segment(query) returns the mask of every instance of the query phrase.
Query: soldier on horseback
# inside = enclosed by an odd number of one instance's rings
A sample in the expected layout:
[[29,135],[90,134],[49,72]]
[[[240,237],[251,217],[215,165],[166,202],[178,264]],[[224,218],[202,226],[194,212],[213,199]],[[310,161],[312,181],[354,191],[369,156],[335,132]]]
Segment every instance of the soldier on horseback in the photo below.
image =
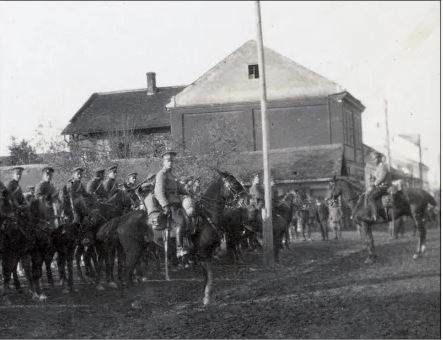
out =
[[27,205],[27,201],[26,201],[19,183],[21,179],[24,168],[19,166],[20,167],[15,167],[11,170],[13,170],[13,176],[12,180],[8,183],[7,188],[11,195],[12,201],[16,208],[21,209],[25,208]]
[[127,179],[125,183],[123,185],[123,189],[128,195],[131,201],[131,207],[132,209],[136,209],[140,206],[140,202],[138,195],[137,197],[136,190],[138,187],[136,184],[138,174],[136,173],[138,172],[132,172],[127,175]]
[[42,170],[42,181],[37,185],[35,194],[36,198],[41,200],[52,201],[56,194],[56,190],[54,186],[52,185],[51,181],[53,176],[54,170],[52,167],[44,167]]
[[167,151],[162,154],[163,166],[161,170],[157,173],[154,192],[155,197],[159,203],[164,213],[168,218],[169,223],[174,222],[177,228],[176,231],[176,237],[177,257],[183,257],[189,250],[184,248],[183,237],[186,231],[186,223],[185,212],[182,206],[182,203],[179,195],[189,195],[189,194],[184,187],[172,173],[173,160],[176,155],[176,153],[172,151]]
[[118,186],[116,181],[117,171],[118,166],[117,165],[113,165],[107,169],[108,171],[108,178],[103,182],[103,186],[105,193],[107,199],[110,199],[118,190]]
[[391,186],[391,178],[388,165],[387,165],[384,157],[381,153],[374,151],[371,155],[377,166],[375,171],[373,174],[373,182],[370,186],[366,194],[366,202],[370,209],[371,213],[371,217],[373,221],[377,221],[377,206],[376,201],[382,197],[383,195],[387,195],[389,187]]
[[64,203],[64,213],[67,218],[74,223],[80,223],[79,217],[74,207],[74,203],[77,199],[82,198],[89,196],[84,187],[81,181],[83,176],[84,169],[81,167],[77,167],[73,169],[73,174],[64,187],[62,191],[63,195],[62,200]]
[[96,169],[94,173],[94,178],[91,179],[87,184],[86,188],[86,192],[94,197],[98,200],[104,200],[106,197],[106,193],[103,184],[105,169]]

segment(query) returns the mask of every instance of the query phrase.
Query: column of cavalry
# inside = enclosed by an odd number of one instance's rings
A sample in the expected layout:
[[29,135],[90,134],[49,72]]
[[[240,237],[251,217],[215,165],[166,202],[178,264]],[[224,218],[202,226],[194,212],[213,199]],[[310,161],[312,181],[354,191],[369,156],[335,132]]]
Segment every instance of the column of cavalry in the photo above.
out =
[[[14,294],[11,281],[18,292],[23,292],[17,270],[18,266],[22,266],[32,298],[38,300],[47,300],[41,285],[44,264],[49,286],[54,286],[51,262],[56,258],[59,281],[64,293],[77,292],[74,282],[74,259],[77,264],[79,280],[89,279],[99,289],[132,286],[135,275],[143,270],[141,263],[147,251],[157,257],[166,249],[173,266],[186,267],[190,264],[198,264],[203,268],[204,280],[203,304],[210,304],[213,281],[213,257],[223,238],[229,243],[229,250],[235,252],[244,236],[242,224],[248,223],[252,225],[260,221],[259,207],[249,203],[248,195],[240,182],[229,173],[214,169],[214,178],[205,192],[182,185],[174,175],[173,166],[176,153],[169,150],[162,155],[163,167],[157,174],[151,174],[137,183],[138,173],[129,173],[123,185],[119,185],[116,180],[118,169],[115,165],[106,169],[96,169],[94,178],[84,186],[82,182],[84,168],[78,167],[72,170],[72,177],[59,191],[53,186],[52,179],[56,172],[52,167],[45,167],[42,171],[42,179],[33,192],[23,194],[20,183],[24,167],[13,168],[12,180],[6,185],[0,181],[0,255],[2,267],[3,285],[0,298],[8,299],[9,294]],[[276,224],[276,236],[281,238],[286,228],[283,221]],[[114,264],[117,257],[117,284],[114,279]],[[82,257],[85,265],[83,269],[80,264]],[[170,236],[165,240],[166,233]]]

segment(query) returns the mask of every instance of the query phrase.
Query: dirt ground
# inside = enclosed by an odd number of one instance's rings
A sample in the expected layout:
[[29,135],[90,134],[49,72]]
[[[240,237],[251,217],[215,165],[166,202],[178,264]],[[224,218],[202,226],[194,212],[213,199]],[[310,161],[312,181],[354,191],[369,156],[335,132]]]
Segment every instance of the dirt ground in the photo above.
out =
[[[345,232],[341,240],[320,241],[318,233],[314,233],[314,242],[293,242],[290,249],[282,252],[281,266],[274,270],[265,270],[261,265],[262,257],[258,254],[250,253],[245,256],[245,264],[236,266],[216,264],[213,305],[203,308],[201,304],[203,289],[201,270],[186,270],[171,273],[172,280],[166,283],[159,274],[152,273],[150,282],[140,284],[128,291],[110,290],[97,292],[92,285],[78,284],[78,293],[63,294],[60,287],[45,290],[49,300],[44,303],[36,303],[26,294],[15,294],[10,297],[12,305],[0,305],[0,338],[437,338],[441,337],[440,229],[430,229],[428,233],[427,251],[424,257],[416,261],[411,258],[417,241],[409,233],[397,240],[390,240],[386,231],[376,231],[375,238],[379,261],[374,265],[363,264],[366,254],[356,232]],[[137,309],[132,305],[135,300]]]

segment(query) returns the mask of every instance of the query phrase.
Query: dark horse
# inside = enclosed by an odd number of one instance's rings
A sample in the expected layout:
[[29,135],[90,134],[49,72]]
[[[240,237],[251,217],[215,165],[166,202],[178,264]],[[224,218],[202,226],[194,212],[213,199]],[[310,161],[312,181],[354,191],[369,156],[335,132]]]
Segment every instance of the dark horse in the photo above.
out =
[[[416,259],[422,255],[425,249],[426,233],[424,217],[429,203],[435,207],[436,203],[434,199],[429,193],[422,189],[416,188],[405,188],[392,193],[391,214],[387,209],[383,207],[382,202],[378,202],[378,209],[382,215],[386,218],[386,222],[392,218],[396,219],[402,216],[411,216],[419,232],[419,239],[416,252],[412,258]],[[341,195],[344,200],[349,204],[353,212],[352,215],[353,220],[361,225],[366,237],[368,256],[366,263],[373,263],[376,258],[374,243],[372,232],[372,225],[377,223],[369,220],[370,212],[365,203],[364,195],[346,178],[334,178],[331,187],[331,197],[334,199]]]
[[[223,211],[228,200],[235,200],[245,193],[244,189],[240,183],[230,174],[225,172],[217,171],[219,175],[209,186],[206,192],[196,204],[195,214],[197,215],[199,222],[195,232],[190,236],[191,250],[191,256],[202,265],[205,278],[205,285],[203,302],[206,306],[210,303],[213,281],[212,258],[221,241],[223,229],[222,224]],[[147,224],[147,214],[143,211],[135,211],[129,213],[120,219],[115,229],[117,233],[107,239],[117,239],[115,245],[118,251],[121,246],[125,256],[125,265],[126,279],[130,284],[134,267],[146,246],[146,242],[154,242],[158,247],[163,247],[163,232],[159,230],[154,230]]]

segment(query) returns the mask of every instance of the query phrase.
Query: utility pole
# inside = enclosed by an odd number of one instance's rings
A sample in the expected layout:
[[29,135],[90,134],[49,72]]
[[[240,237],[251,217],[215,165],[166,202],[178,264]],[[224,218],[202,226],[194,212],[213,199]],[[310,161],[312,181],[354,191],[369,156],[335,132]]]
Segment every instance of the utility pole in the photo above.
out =
[[266,89],[265,64],[261,18],[260,2],[255,0],[256,14],[257,36],[257,50],[258,56],[259,76],[261,88],[261,109],[263,156],[264,178],[265,209],[263,219],[263,238],[264,260],[264,265],[267,267],[274,267],[273,234],[272,215],[271,192],[270,174],[269,153],[269,129],[267,113],[267,94]]
[[389,128],[388,117],[388,103],[386,99],[384,100],[385,104],[385,122],[386,138],[387,156],[387,161],[389,170],[391,170],[391,159],[390,140]]
[[418,134],[418,140],[419,158],[419,172],[420,184],[420,188],[423,188],[423,182],[422,165],[422,153],[421,138],[421,134]]

